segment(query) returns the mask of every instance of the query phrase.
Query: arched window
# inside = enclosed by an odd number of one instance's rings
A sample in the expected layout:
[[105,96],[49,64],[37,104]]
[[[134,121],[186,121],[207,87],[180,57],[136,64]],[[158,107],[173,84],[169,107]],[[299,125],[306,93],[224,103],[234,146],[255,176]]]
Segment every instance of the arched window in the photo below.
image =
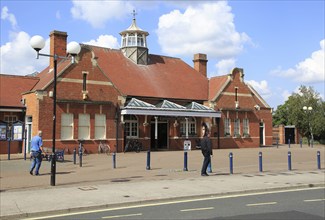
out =
[[124,130],[125,136],[128,138],[137,138],[138,136],[138,119],[133,115],[125,115],[124,118],[124,123],[125,121],[124,127],[125,125]]
[[[188,118],[188,132],[189,136],[193,136],[197,134],[196,131],[196,122],[195,118],[191,117],[192,118]],[[180,123],[180,130],[181,136],[185,136],[186,134],[186,122],[185,117]]]

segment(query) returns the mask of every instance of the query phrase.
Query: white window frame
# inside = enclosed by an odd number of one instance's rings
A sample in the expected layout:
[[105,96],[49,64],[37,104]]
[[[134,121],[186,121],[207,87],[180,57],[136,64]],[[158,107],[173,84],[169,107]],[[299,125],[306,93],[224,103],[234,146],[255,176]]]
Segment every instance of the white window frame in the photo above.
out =
[[80,139],[89,140],[90,138],[90,114],[79,114],[78,117],[78,137],[79,141]]
[[[192,136],[193,136],[197,135],[196,120],[194,117],[190,117],[189,119],[188,117],[188,130],[189,134],[187,135]],[[185,119],[180,122],[180,130],[181,136],[186,136],[186,121]]]
[[95,139],[100,140],[106,139],[106,115],[104,114],[95,114]]
[[243,119],[243,135],[249,135],[249,120],[250,119],[247,118]]
[[11,124],[17,121],[18,121],[18,116],[16,115],[4,115],[4,121],[8,123],[9,124]]
[[238,118],[234,120],[234,134],[235,136],[239,136],[240,134],[240,119]]
[[124,123],[125,121],[124,127],[124,131],[126,138],[138,138],[138,118],[136,116],[132,115],[125,115],[124,118]]
[[73,120],[73,114],[71,113],[62,113],[61,116],[61,140],[73,140],[73,135],[74,137],[73,130],[74,125]]
[[230,118],[224,118],[224,135],[227,136],[227,132],[230,136],[231,134],[231,122]]

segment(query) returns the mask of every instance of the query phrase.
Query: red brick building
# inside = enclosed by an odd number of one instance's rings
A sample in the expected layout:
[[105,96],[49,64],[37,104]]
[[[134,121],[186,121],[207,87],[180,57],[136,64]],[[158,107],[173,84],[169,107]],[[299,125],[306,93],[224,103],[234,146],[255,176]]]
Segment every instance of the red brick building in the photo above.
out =
[[[131,26],[120,34],[122,38],[120,50],[81,44],[81,51],[78,55],[74,64],[67,60],[58,61],[57,88],[56,148],[67,148],[71,151],[78,146],[78,139],[85,139],[84,146],[87,152],[96,154],[100,140],[108,143],[113,151],[123,151],[128,139],[138,139],[143,145],[144,149],[179,150],[183,149],[184,140],[191,140],[193,150],[200,135],[200,126],[203,121],[208,122],[212,126],[211,136],[214,148],[231,148],[254,147],[272,144],[272,118],[271,109],[256,91],[244,82],[244,74],[242,69],[235,68],[228,75],[207,79],[207,56],[203,54],[194,54],[194,68],[178,58],[149,54],[146,38],[150,33],[138,28],[134,19]],[[36,76],[40,79],[33,88],[22,95],[26,108],[26,116],[32,122],[31,129],[33,136],[39,130],[43,130],[43,141],[45,146],[50,147],[52,142],[53,94],[53,60],[50,60],[49,66]],[[50,35],[51,44],[49,53],[61,56],[66,56],[67,32],[52,31]]]

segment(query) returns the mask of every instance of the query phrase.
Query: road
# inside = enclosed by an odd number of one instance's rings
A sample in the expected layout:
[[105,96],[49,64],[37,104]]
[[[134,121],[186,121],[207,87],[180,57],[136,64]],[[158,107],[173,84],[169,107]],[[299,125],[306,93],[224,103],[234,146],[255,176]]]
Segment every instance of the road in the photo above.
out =
[[46,216],[39,218],[32,218],[35,219],[97,219],[221,219],[245,219],[249,220],[254,219],[305,219],[325,220],[325,187],[319,187],[317,188],[291,189],[289,190],[262,192],[246,194],[230,195],[214,197],[209,197],[183,200],[152,203],[135,205],[126,207],[110,208],[77,213],[72,213],[53,216]]

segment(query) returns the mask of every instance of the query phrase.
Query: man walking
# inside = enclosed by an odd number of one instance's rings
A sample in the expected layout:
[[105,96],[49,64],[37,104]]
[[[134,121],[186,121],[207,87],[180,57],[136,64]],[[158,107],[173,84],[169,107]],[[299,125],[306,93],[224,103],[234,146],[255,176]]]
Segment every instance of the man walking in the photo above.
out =
[[42,144],[43,146],[42,139],[42,131],[38,131],[38,135],[34,136],[31,141],[31,156],[32,162],[30,170],[30,174],[33,175],[33,171],[36,166],[35,172],[36,177],[37,176],[39,175],[39,171],[42,161],[42,150],[43,152]]

